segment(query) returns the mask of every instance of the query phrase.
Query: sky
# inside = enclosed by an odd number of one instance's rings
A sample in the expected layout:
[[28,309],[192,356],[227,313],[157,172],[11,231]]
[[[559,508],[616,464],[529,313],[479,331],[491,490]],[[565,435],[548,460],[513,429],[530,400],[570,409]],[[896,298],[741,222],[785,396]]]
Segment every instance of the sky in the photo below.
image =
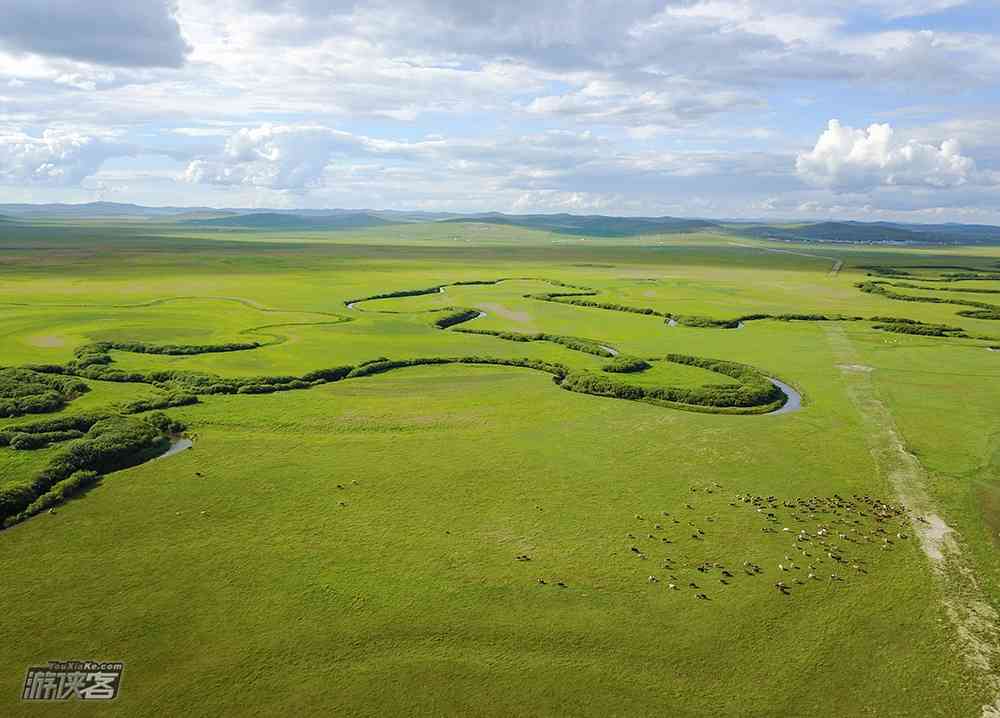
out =
[[586,213],[757,219],[838,219],[1000,223],[1000,0],[986,0],[220,0],[0,0],[0,202],[132,202],[149,205]]

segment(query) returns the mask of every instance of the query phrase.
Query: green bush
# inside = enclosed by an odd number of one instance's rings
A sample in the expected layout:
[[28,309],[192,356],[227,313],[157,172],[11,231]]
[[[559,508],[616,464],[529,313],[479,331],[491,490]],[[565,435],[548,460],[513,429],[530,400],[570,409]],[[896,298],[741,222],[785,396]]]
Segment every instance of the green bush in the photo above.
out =
[[11,436],[9,442],[10,447],[16,450],[30,450],[44,448],[52,444],[82,437],[84,435],[82,431],[76,430],[66,430],[64,431],[57,431],[33,433],[16,433]]
[[35,500],[78,471],[91,471],[103,474],[140,463],[166,450],[169,446],[169,436],[183,430],[183,425],[158,411],[141,418],[119,416],[103,418],[94,423],[83,437],[73,440],[51,457],[47,466],[27,482],[0,486],[0,519],[9,519],[24,511]]
[[40,420],[27,423],[10,424],[5,428],[5,432],[24,433],[40,433],[73,430],[87,432],[96,422],[109,417],[108,413],[92,411]]
[[873,329],[889,332],[913,335],[943,337],[967,337],[965,330],[959,327],[953,327],[945,325],[935,325],[919,323],[900,322],[896,323],[878,324],[873,325]]
[[22,512],[15,516],[6,518],[3,523],[3,527],[5,528],[57,505],[77,494],[88,487],[96,484],[100,477],[99,473],[92,471],[76,471],[70,477],[55,484],[45,493],[40,496],[27,506]]
[[563,388],[575,392],[633,400],[641,400],[718,409],[771,409],[784,400],[784,394],[761,373],[749,366],[730,362],[676,354],[666,356],[667,361],[696,366],[737,379],[737,384],[706,385],[699,387],[642,387],[626,383],[620,380],[587,372],[572,372],[560,383]]
[[200,402],[196,395],[188,393],[170,393],[163,397],[151,399],[133,401],[125,404],[121,408],[122,413],[129,414],[135,414],[149,411],[181,406],[191,405]]
[[[346,305],[382,299],[399,298],[425,295],[438,293],[443,285],[420,289],[402,290],[381,293],[354,299],[347,300],[343,303]],[[480,282],[469,282],[471,284]]]
[[[313,382],[319,380],[330,382],[336,382],[348,376],[355,366],[345,365],[326,369],[322,369],[309,372],[303,375],[302,379],[308,382]],[[385,360],[385,357],[379,360]]]
[[957,312],[957,315],[967,318],[986,320],[1000,320],[1000,308],[995,308],[993,309],[971,310],[965,310]]
[[434,326],[440,329],[444,329],[461,323],[469,321],[478,317],[480,313],[478,310],[470,309],[459,309],[451,311],[447,314],[439,318],[434,321]]
[[63,408],[68,402],[89,390],[88,385],[75,377],[23,368],[1,368],[0,373],[0,417],[13,417],[29,414],[53,412]]
[[239,387],[236,392],[238,394],[259,394],[272,393],[278,390],[276,386],[269,384],[244,384]]
[[457,329],[456,332],[471,334],[491,336],[508,341],[525,342],[545,341],[559,344],[571,349],[603,357],[613,357],[614,353],[603,346],[592,340],[568,336],[544,333],[524,333],[495,330]]
[[725,328],[729,329],[738,327],[740,319],[713,319],[708,317],[693,315],[676,315],[672,317],[678,324],[689,327],[708,328]]
[[527,294],[523,297],[544,301],[554,302],[584,307],[598,308],[608,310],[654,316],[668,317],[669,315],[654,309],[645,307],[635,307],[627,305],[583,299],[582,297],[598,295],[596,291],[589,290],[580,292],[556,292],[532,294]]
[[73,352],[79,357],[94,355],[106,355],[113,350],[134,353],[165,355],[195,355],[209,353],[220,353],[249,350],[258,348],[263,345],[258,342],[237,342],[203,345],[181,345],[177,344],[157,345],[137,341],[121,342],[114,342],[106,341],[82,345]]
[[893,300],[939,304],[949,304],[963,306],[974,307],[974,310],[965,310],[958,312],[959,316],[979,319],[1000,320],[1000,307],[983,302],[954,298],[931,297],[906,295],[890,290],[888,282],[868,281],[856,285],[862,292],[884,296]]
[[629,373],[640,372],[650,368],[651,364],[641,358],[631,357],[622,355],[617,357],[610,363],[603,366],[602,370],[606,372],[617,373]]
[[887,316],[873,316],[868,318],[868,321],[880,323],[897,323],[920,324],[924,324],[921,321],[907,318],[903,318]]
[[347,378],[355,378],[374,375],[394,369],[399,368],[423,365],[444,364],[454,363],[454,359],[435,357],[430,358],[419,358],[404,360],[388,360],[374,362],[357,367],[348,374]]

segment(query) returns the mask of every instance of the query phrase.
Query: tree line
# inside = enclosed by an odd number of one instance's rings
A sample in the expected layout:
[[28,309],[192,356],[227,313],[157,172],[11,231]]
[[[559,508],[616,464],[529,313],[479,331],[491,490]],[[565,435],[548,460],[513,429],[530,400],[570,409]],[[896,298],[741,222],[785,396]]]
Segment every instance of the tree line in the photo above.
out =
[[78,396],[90,390],[86,383],[70,377],[56,376],[26,368],[1,368],[0,373],[0,418],[57,411]]
[[67,443],[65,447],[51,457],[46,467],[32,477],[21,482],[10,482],[0,486],[0,521],[5,528],[27,517],[32,506],[49,505],[96,479],[88,473],[73,479],[77,472],[90,472],[104,474],[138,464],[163,452],[169,447],[170,435],[180,433],[185,426],[159,412],[140,417],[110,416],[98,418],[81,437]]
[[172,344],[159,345],[136,341],[101,341],[82,345],[75,350],[77,357],[108,354],[112,350],[134,353],[184,356],[211,353],[221,353],[250,350],[264,346],[259,342],[232,342],[202,345]]
[[562,345],[574,350],[603,357],[613,357],[614,353],[595,341],[576,337],[539,332],[533,333],[526,333],[498,330],[472,329],[463,328],[454,331],[461,333],[490,336],[508,341],[523,342],[545,341]]

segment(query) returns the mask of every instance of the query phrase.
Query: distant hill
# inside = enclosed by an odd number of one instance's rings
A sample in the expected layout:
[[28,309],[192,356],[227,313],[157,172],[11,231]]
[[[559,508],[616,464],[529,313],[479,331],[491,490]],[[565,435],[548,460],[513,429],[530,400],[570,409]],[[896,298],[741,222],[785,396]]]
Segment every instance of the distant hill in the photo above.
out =
[[826,221],[806,224],[769,224],[734,226],[729,229],[742,236],[790,241],[815,241],[841,243],[920,245],[992,244],[1000,243],[1000,228],[986,225],[925,225],[884,222],[867,223]]
[[224,210],[204,210],[192,209],[170,216],[168,220],[180,222],[191,220],[215,219],[234,216],[238,213]]
[[538,229],[563,234],[605,237],[625,237],[649,234],[693,232],[720,228],[718,224],[708,220],[665,217],[619,217],[599,215],[547,214],[535,215],[510,215],[498,213],[489,213],[445,220],[445,222],[475,222]]
[[461,214],[440,212],[358,209],[292,209],[184,207],[172,206],[154,207],[112,202],[92,202],[77,204],[0,204],[0,222],[13,223],[45,219],[167,222],[189,227],[241,228],[263,230],[331,230],[356,229],[406,223],[469,222],[533,229],[567,235],[614,238],[659,234],[679,234],[706,231],[724,232],[732,235],[785,241],[904,245],[1000,245],[1000,226],[957,224],[915,224],[892,222],[822,221],[817,222],[716,220],[667,217],[625,217],[600,215],[550,214],[508,214],[496,212]]
[[46,204],[0,204],[0,213],[16,216],[38,218],[123,218],[164,217],[194,211],[216,211],[206,207],[147,207],[131,204],[108,202],[93,202],[78,204],[50,203]]
[[460,216],[456,213],[359,209],[298,209],[292,210],[261,208],[226,208],[165,206],[155,207],[124,203],[104,202],[92,202],[79,204],[61,203],[37,204],[0,204],[0,213],[11,217],[63,219],[89,219],[126,218],[174,221],[184,221],[194,219],[207,219],[254,214],[292,215],[301,217],[324,218],[365,214],[393,222],[409,222],[432,221]]
[[929,225],[917,224],[898,224],[894,226],[904,228],[916,234],[933,236],[951,243],[972,243],[976,244],[989,243],[1000,243],[1000,227],[985,225],[963,224],[954,224],[950,223]]
[[203,219],[194,219],[178,222],[183,225],[203,227],[290,230],[332,230],[365,228],[389,225],[397,223],[366,213],[349,213],[321,216],[307,216],[269,212],[259,212],[238,215]]

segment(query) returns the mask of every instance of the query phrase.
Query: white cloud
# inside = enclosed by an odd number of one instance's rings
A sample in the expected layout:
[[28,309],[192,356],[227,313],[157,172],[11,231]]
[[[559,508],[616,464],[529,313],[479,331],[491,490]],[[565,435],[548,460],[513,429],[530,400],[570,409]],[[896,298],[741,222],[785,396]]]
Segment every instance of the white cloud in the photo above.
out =
[[[153,202],[237,204],[237,200],[316,207],[368,205],[481,209],[520,207],[638,212],[718,211],[734,217],[777,196],[789,200],[772,211],[794,213],[804,202],[921,211],[929,207],[992,206],[1000,219],[996,171],[1000,169],[995,87],[1000,77],[1000,34],[976,20],[983,0],[942,20],[932,13],[962,5],[961,0],[439,0],[135,0],[0,0],[13,8],[0,22],[0,101],[0,181],[21,182],[39,196],[80,196],[72,183],[93,170],[116,137],[161,156],[109,163],[87,185],[129,167],[128,197]],[[800,133],[839,114],[897,124],[895,134],[849,129],[832,138]],[[115,16],[85,37],[62,32],[95,15],[97,6]],[[32,22],[44,7],[66,10],[49,22]],[[62,133],[46,144],[43,128]],[[904,106],[936,106],[922,115]]]
[[98,170],[104,161],[112,157],[133,154],[129,148],[108,137],[94,136],[71,131],[48,129],[39,136],[32,136],[21,132],[0,130],[0,183],[7,184],[32,183],[65,186],[75,185]]
[[842,125],[838,120],[831,120],[811,151],[798,154],[796,161],[796,172],[808,183],[841,191],[857,191],[883,186],[923,186],[945,188],[961,186],[977,179],[975,162],[962,154],[957,139],[947,139],[938,146],[899,139],[889,124],[874,124],[864,130]]
[[299,190],[319,185],[324,174],[335,153],[357,146],[360,140],[351,134],[322,126],[267,125],[240,129],[228,138],[221,156],[214,159],[198,159],[191,162],[184,173],[187,182],[227,185],[245,185],[262,188]]

